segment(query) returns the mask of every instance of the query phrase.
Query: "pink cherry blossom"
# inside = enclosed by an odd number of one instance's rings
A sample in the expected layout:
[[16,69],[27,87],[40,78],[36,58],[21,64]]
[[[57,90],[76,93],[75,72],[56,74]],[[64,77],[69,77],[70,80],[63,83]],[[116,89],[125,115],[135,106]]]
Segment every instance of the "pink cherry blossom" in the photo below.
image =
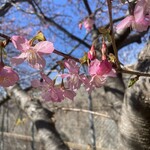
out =
[[91,81],[91,77],[88,77],[82,74],[81,76],[80,74],[80,79],[82,82],[84,86],[86,91],[90,94],[91,94],[91,93],[95,87],[95,85],[91,82],[89,81]]
[[132,28],[140,32],[148,30],[147,29],[149,25],[150,27],[150,1],[148,0],[138,0],[134,10],[134,15],[132,15],[128,16],[119,23],[116,28],[117,30],[118,31],[128,27],[132,26]]
[[66,68],[68,69],[69,73],[67,74],[62,74],[62,77],[67,77],[67,87],[72,90],[76,90],[79,89],[82,83],[80,79],[79,70],[80,69],[78,65],[74,60],[70,59],[66,60],[64,63]]
[[112,67],[112,64],[106,60],[98,61],[100,60],[97,59],[93,60],[90,64],[89,69],[89,73],[91,76],[92,77],[90,82],[96,87],[101,87],[105,82],[107,78],[107,77],[111,76],[109,77],[115,77],[116,75],[115,71]]
[[38,81],[40,80],[34,80],[31,82],[33,87],[37,87],[36,88],[38,87],[42,89],[42,98],[47,101],[60,102],[66,98],[68,98],[72,100],[73,100],[76,95],[76,93],[68,89],[61,88],[57,87],[54,86],[54,82],[48,77],[45,74],[41,73],[41,74],[43,81],[43,82]]
[[72,91],[75,91],[80,88],[81,84],[83,84],[87,92],[88,91],[90,94],[93,89],[92,85],[90,83],[90,79],[88,78],[83,74],[79,74],[79,69],[80,69],[78,65],[74,60],[70,59],[67,60],[64,61],[64,63],[67,70],[68,68],[69,73],[64,74],[60,74],[60,75],[63,79],[66,78],[67,78],[66,83],[65,81],[65,86]]
[[4,66],[0,68],[0,86],[4,87],[8,87],[13,85],[19,80],[19,76],[18,75],[11,67],[7,66]]
[[83,23],[85,28],[88,32],[92,30],[94,24],[94,20],[91,18],[89,17],[85,19]]
[[11,62],[15,65],[21,64],[21,63],[26,60],[30,65],[32,67],[38,69],[42,69],[44,68],[46,63],[44,58],[42,57],[44,54],[48,54],[47,55],[53,52],[54,50],[53,43],[46,41],[42,41],[38,43],[34,46],[31,46],[28,40],[21,36],[12,36],[12,38],[11,38],[13,45],[14,43],[15,48],[21,51],[21,54],[19,56],[15,57],[14,56],[11,60]]

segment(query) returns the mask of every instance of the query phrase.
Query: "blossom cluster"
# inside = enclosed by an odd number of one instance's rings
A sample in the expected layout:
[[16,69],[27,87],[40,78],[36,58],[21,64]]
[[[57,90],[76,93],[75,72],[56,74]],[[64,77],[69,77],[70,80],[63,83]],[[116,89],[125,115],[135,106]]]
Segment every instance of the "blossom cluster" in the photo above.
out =
[[[27,61],[31,67],[42,70],[45,66],[46,63],[44,58],[42,57],[44,54],[48,54],[52,53],[54,49],[53,44],[53,43],[46,41],[42,41],[38,43],[34,46],[31,45],[30,41],[21,36],[12,36],[11,40],[15,48],[19,50],[21,53],[20,55],[12,58],[11,59],[10,61],[14,66],[22,63],[25,61]],[[13,85],[19,80],[19,76],[18,75],[11,67],[7,66],[4,65],[2,58],[2,56],[1,55],[0,66],[0,86],[4,87],[8,87]]]
[[[58,76],[62,78],[63,84],[60,85],[62,86],[55,86],[55,82],[43,73],[41,71],[41,76],[43,80],[41,83],[39,80],[33,80],[32,82],[32,86],[38,88],[40,88],[42,92],[42,98],[46,100],[47,101],[59,102],[65,99],[66,98],[73,100],[76,95],[75,91],[76,92],[79,89],[81,85],[83,85],[88,93],[91,93],[93,89],[103,86],[106,81],[108,77],[116,77],[116,73],[112,66],[112,63],[108,61],[106,57],[103,57],[106,51],[106,48],[103,44],[102,49],[102,59],[101,61],[97,59],[96,58],[94,46],[92,44],[92,46],[89,52],[92,50],[93,53],[90,53],[90,56],[88,55],[90,62],[88,66],[88,74],[80,73],[81,68],[80,70],[79,64],[72,59],[68,59],[64,61],[63,62],[63,63],[66,73],[62,73],[58,75]],[[94,56],[94,57],[92,56],[93,54]]]
[[128,16],[124,19],[117,25],[116,30],[119,31],[123,29],[131,26],[134,29],[140,32],[146,31],[150,25],[150,0],[138,0],[135,6],[134,13],[135,14],[131,15]]
[[[32,67],[39,70],[41,75],[42,81],[38,80],[33,80],[31,83],[33,87],[41,89],[42,93],[42,98],[47,101],[59,102],[65,99],[66,98],[73,100],[76,95],[76,93],[75,93],[80,87],[82,85],[84,86],[87,92],[91,93],[93,89],[101,87],[106,81],[107,77],[115,77],[116,75],[115,71],[112,66],[112,63],[107,60],[106,56],[104,57],[106,53],[106,47],[103,43],[102,48],[102,60],[97,60],[96,55],[95,49],[93,44],[92,46],[88,53],[88,57],[87,59],[89,60],[88,67],[88,74],[80,73],[81,68],[80,68],[79,64],[72,59],[66,59],[63,63],[65,70],[66,73],[62,73],[58,75],[58,76],[62,78],[62,82],[61,86],[56,86],[55,84],[55,80],[51,80],[43,71],[46,63],[44,57],[43,59],[43,55],[47,55],[51,54],[54,50],[54,48],[53,43],[52,43],[48,41],[41,41],[35,44],[29,40],[21,36],[12,36],[11,40],[15,48],[20,51],[20,55],[14,57],[10,59],[11,64],[15,66],[20,64],[24,62],[25,61]],[[17,73],[10,67],[9,66],[5,66],[1,59],[0,68],[0,86],[6,87],[14,85],[19,79],[19,77]]]
[[88,17],[86,18],[82,21],[79,23],[79,29],[83,28],[82,27],[82,25],[83,25],[87,32],[91,31],[93,27],[94,23],[94,19],[92,17]]

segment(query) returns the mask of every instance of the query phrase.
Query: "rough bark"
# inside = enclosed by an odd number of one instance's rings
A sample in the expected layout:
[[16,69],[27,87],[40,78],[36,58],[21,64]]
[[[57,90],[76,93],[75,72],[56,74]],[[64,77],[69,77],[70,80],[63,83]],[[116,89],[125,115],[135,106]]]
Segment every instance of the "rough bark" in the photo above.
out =
[[37,129],[38,133],[38,135],[40,139],[44,145],[45,146],[45,150],[69,150],[68,146],[64,143],[56,129],[54,124],[52,120],[53,113],[50,111],[44,108],[39,101],[35,99],[31,99],[29,95],[25,92],[18,86],[14,86],[14,87],[6,89],[10,97],[14,97],[14,98],[20,107],[31,119],[34,123]]
[[[140,80],[132,87],[127,89],[126,92],[122,109],[122,113],[119,126],[120,132],[120,142],[119,149],[126,150],[150,150],[150,78],[146,77],[140,77]],[[137,66],[136,64],[136,69],[140,71],[146,72],[150,72],[150,42],[145,49],[142,52],[139,57],[139,60]]]

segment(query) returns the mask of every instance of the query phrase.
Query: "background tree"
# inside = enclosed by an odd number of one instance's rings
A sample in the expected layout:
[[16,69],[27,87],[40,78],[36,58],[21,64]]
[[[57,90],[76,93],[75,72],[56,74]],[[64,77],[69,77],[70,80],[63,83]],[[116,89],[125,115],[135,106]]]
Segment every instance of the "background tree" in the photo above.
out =
[[[22,35],[29,39],[33,38],[39,30],[43,33],[47,40],[53,42],[55,47],[54,54],[46,56],[46,66],[43,72],[53,79],[61,69],[60,64],[62,60],[71,58],[79,62],[79,58],[83,57],[84,53],[90,51],[92,44],[97,52],[97,56],[101,58],[101,49],[104,39],[107,46],[108,53],[114,53],[109,55],[111,60],[118,59],[114,62],[117,67],[117,78],[109,78],[105,84],[101,88],[96,90],[89,94],[82,88],[78,93],[74,101],[64,101],[60,103],[40,103],[37,99],[41,100],[40,93],[41,91],[33,89],[30,82],[34,79],[40,78],[39,71],[27,66],[27,64],[21,64],[13,69],[19,73],[20,80],[15,87],[2,89],[1,111],[3,112],[1,120],[1,149],[8,149],[9,145],[6,144],[6,137],[12,135],[16,137],[12,132],[12,123],[15,123],[14,128],[18,128],[22,129],[22,126],[17,126],[12,115],[8,115],[8,112],[17,112],[12,109],[16,108],[13,101],[6,102],[10,99],[15,99],[18,105],[27,115],[33,122],[38,132],[36,133],[44,144],[44,148],[54,150],[74,148],[75,149],[111,149],[146,150],[150,149],[149,139],[150,135],[149,128],[149,73],[149,44],[145,45],[149,38],[149,28],[141,32],[136,32],[130,27],[115,33],[115,27],[124,17],[129,10],[130,15],[135,15],[133,10],[135,10],[136,1],[123,3],[119,1],[113,1],[111,6],[111,1],[98,0],[94,2],[90,0],[75,1],[67,0],[63,1],[39,0],[12,0],[8,1],[1,1],[0,14],[1,19],[0,32],[1,40],[5,40],[9,43],[5,48],[8,57],[4,59],[4,63],[11,66],[10,59],[18,53],[11,43],[9,38],[15,35]],[[136,58],[140,50],[145,46],[139,57],[138,64],[127,67],[119,63],[127,64],[133,62],[130,60]],[[27,147],[27,144],[24,148],[37,149],[41,149],[32,141],[40,141],[31,137],[31,146]],[[127,84],[131,77],[132,74],[133,80],[140,79],[130,89]],[[21,118],[22,125],[23,118],[19,111],[19,117],[16,117],[17,122]],[[55,112],[56,123],[52,120],[53,112]],[[93,20],[88,27],[87,19]],[[84,25],[82,30],[78,29],[78,25]],[[27,127],[30,122],[26,121],[24,127]],[[9,124],[5,118],[6,114],[8,116]],[[86,66],[84,66],[81,71],[86,70]],[[35,128],[31,126],[32,134]],[[60,77],[56,80],[60,84]],[[63,141],[67,141],[68,147]],[[22,150],[23,146],[17,148]],[[119,61],[117,56],[119,52]],[[68,112],[66,115],[64,111]],[[77,143],[75,146],[73,143]],[[119,129],[117,128],[119,124]]]

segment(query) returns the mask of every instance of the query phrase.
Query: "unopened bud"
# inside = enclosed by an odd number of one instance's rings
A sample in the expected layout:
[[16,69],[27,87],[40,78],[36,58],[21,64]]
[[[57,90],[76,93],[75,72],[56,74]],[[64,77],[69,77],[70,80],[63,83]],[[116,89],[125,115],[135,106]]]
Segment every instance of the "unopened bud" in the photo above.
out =
[[94,46],[95,45],[92,45],[90,51],[88,53],[88,57],[90,60],[94,60],[96,57],[96,52]]

